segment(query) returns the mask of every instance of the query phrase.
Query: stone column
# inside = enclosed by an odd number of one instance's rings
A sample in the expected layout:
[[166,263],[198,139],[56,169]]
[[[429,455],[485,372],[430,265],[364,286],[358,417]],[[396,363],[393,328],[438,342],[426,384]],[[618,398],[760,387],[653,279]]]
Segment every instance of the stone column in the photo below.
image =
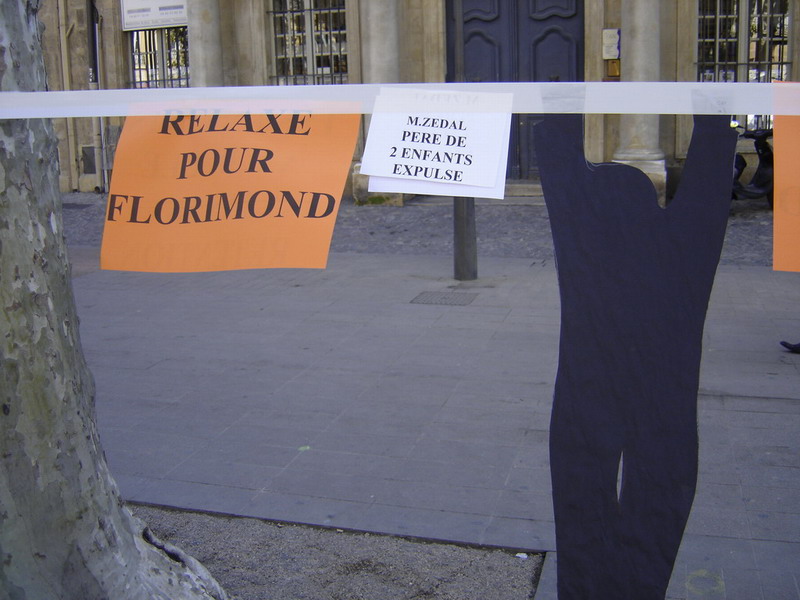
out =
[[268,44],[274,44],[274,40],[266,37],[268,29],[266,10],[263,0],[238,0],[233,2],[227,1],[226,6],[232,6],[233,14],[234,43],[236,84],[244,86],[255,85],[269,85],[269,77]]
[[361,44],[362,78],[363,83],[396,83],[400,81],[399,25],[399,3],[394,0],[362,0],[359,4],[359,17],[362,25],[361,32]]
[[191,87],[207,87],[220,86],[224,84],[222,57],[222,42],[219,5],[218,0],[193,0],[187,3],[189,26],[188,24],[189,65],[190,83]]
[[[361,0],[358,5],[359,9],[358,16],[360,24],[361,82],[365,84],[382,83],[397,83],[401,82],[400,63],[400,9],[396,0]],[[354,165],[352,180],[354,202],[361,204],[376,202],[392,205],[403,205],[403,194],[395,193],[371,194],[368,190],[368,176],[360,174],[360,161]],[[364,132],[369,128],[369,116],[364,118]]]
[[[626,81],[660,81],[660,13],[659,0],[622,0],[621,39],[621,80]],[[620,120],[620,132],[619,145],[613,156],[615,161],[632,165],[644,171],[653,181],[659,194],[659,198],[663,199],[666,187],[666,166],[664,152],[660,149],[659,134],[659,115],[621,115]]]

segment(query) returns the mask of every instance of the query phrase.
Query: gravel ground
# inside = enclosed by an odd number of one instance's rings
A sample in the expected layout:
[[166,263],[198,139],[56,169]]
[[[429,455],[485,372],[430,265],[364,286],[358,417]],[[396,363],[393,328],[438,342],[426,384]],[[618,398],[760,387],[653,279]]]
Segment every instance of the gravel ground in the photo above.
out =
[[[152,507],[132,506],[134,512],[146,521],[157,536],[180,547],[200,560],[236,600],[520,600],[533,598],[542,563],[541,555],[518,555],[514,549],[478,548],[383,536]],[[452,255],[452,203],[412,200],[403,207],[342,205],[332,243],[333,252]],[[551,259],[553,254],[546,208],[542,205],[479,205],[475,208],[479,256]],[[734,201],[721,263],[764,267],[771,264],[772,238],[772,214],[765,201]],[[97,194],[75,193],[63,197],[65,233],[70,246],[96,247],[100,245],[105,197]]]
[[510,550],[479,548],[288,524],[281,524],[254,519],[213,515],[134,505],[133,512],[145,521],[158,537],[179,547],[203,563],[234,599],[245,600],[519,600],[532,598],[542,562],[541,555],[528,555]]

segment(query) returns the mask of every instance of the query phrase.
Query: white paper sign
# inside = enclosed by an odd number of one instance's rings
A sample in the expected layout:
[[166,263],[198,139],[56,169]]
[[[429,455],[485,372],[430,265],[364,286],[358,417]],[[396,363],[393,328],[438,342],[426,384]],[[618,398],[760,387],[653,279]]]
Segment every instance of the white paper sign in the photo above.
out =
[[612,60],[620,58],[620,29],[603,29],[602,34],[602,58],[605,60]]
[[184,26],[188,25],[188,17],[186,0],[122,0],[122,30],[132,30],[154,28]]
[[387,88],[377,96],[361,166],[361,173],[370,175],[369,191],[503,198],[511,115],[512,95],[449,91],[444,92]]

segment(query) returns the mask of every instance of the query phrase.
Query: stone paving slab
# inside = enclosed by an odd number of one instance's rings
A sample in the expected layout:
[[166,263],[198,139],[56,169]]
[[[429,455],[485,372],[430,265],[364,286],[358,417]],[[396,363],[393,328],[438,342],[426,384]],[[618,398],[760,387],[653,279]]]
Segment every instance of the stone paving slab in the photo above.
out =
[[[548,562],[536,599],[554,597],[554,539],[547,453],[549,415],[558,344],[558,289],[550,260],[481,258],[478,282],[454,282],[451,257],[374,255],[337,253],[325,271],[285,270],[173,275],[80,271],[75,283],[84,349],[97,382],[98,424],[109,463],[127,500],[296,522],[548,552]],[[796,310],[800,281],[796,275],[772,272],[765,267],[720,267],[705,334],[700,406],[701,460],[698,493],[668,598],[800,599],[800,451],[800,357],[782,351],[776,341],[800,335],[800,315]],[[466,306],[411,303],[422,292],[466,292],[478,295]]]
[[[553,304],[554,272],[526,258],[482,265],[486,277],[475,283],[456,283],[447,274],[453,268],[448,258],[404,258],[333,255],[328,271],[273,271],[180,275],[99,272],[76,278],[85,350],[98,384],[98,416],[106,452],[126,498],[263,517],[274,519],[522,548],[552,546],[551,516],[537,529],[527,525],[534,509],[551,512],[546,458],[547,427],[558,336],[557,311],[547,319],[530,319],[532,298]],[[477,295],[468,306],[411,304],[424,291],[452,291]]]

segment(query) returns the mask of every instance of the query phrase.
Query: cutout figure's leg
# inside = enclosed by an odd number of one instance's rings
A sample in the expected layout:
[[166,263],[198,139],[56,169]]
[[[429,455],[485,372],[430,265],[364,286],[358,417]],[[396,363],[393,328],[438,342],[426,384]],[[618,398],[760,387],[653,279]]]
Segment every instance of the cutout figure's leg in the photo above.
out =
[[[537,152],[555,246],[561,297],[562,329],[550,438],[558,560],[558,587],[561,600],[627,598],[641,600],[664,598],[696,487],[698,450],[696,410],[703,324],[728,217],[730,176],[736,138],[725,117],[698,117],[680,190],[665,210],[658,206],[654,187],[642,172],[624,165],[591,165],[584,160],[581,116],[546,116],[536,131]],[[622,459],[621,489],[616,485]]]

